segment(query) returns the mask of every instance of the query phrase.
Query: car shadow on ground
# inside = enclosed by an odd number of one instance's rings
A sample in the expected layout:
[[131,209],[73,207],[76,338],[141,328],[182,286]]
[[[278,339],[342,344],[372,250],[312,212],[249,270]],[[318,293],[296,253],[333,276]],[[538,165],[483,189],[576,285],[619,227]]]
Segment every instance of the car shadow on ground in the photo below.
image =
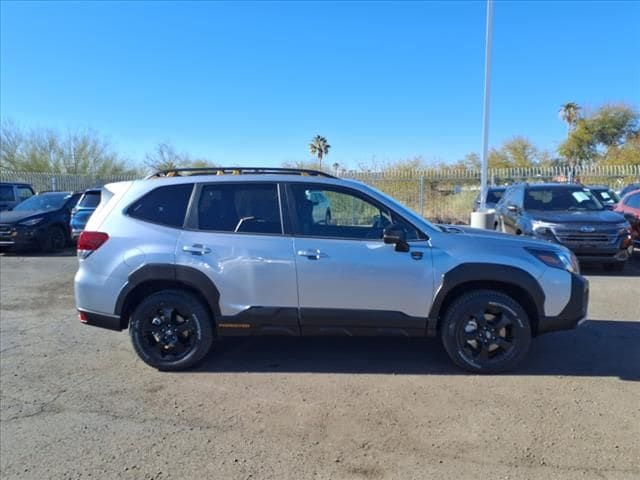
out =
[[[214,350],[195,371],[203,373],[242,372],[321,373],[432,375],[463,375],[467,374],[452,364],[438,339],[415,339],[372,337],[351,338],[343,337],[290,338],[280,337],[249,337],[245,338],[227,338],[216,344]],[[627,321],[588,320],[576,330],[547,334],[535,339],[528,357],[513,375],[529,375],[611,377],[634,381],[640,381],[640,321]]]
[[607,270],[603,265],[586,263],[581,265],[581,272],[583,275],[613,277],[640,277],[640,250],[636,249],[631,257],[626,264],[624,270],[618,271]]
[[61,251],[57,252],[48,253],[33,249],[27,250],[12,250],[0,252],[0,256],[11,257],[43,258],[60,257],[72,257],[76,256],[77,252],[75,247],[67,247]]

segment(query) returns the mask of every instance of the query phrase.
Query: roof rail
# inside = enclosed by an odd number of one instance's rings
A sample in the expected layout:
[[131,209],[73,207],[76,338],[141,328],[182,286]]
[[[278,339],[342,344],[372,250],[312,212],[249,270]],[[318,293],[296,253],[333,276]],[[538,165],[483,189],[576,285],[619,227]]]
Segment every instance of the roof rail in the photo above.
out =
[[201,168],[177,168],[161,170],[145,177],[145,179],[161,178],[166,177],[188,176],[199,175],[236,175],[259,174],[282,174],[316,176],[320,176],[330,178],[337,178],[327,173],[318,170],[294,168],[248,167],[203,167]]

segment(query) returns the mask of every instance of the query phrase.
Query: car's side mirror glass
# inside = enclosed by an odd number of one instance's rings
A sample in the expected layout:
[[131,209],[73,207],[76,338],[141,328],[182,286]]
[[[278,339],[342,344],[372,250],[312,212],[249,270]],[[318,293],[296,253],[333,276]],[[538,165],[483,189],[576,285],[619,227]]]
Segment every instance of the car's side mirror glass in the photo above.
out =
[[385,228],[383,232],[383,240],[385,244],[395,244],[395,250],[399,252],[409,252],[409,245],[406,240],[406,233],[404,229],[401,225],[397,224],[393,224]]

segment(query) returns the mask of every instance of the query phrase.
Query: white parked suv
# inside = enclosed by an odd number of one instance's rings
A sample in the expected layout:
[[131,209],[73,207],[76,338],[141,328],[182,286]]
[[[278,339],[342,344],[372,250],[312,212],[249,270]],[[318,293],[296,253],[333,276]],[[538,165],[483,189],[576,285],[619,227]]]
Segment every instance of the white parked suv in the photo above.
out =
[[433,225],[391,198],[365,184],[310,170],[263,168],[209,168],[161,171],[146,179],[105,185],[99,205],[78,241],[79,269],[75,277],[76,302],[81,322],[115,330],[129,329],[134,349],[145,363],[161,370],[183,370],[202,360],[218,337],[253,335],[396,335],[410,337],[439,336],[454,363],[472,372],[493,373],[513,368],[526,356],[532,337],[551,331],[574,328],[587,313],[588,283],[579,273],[575,256],[564,247],[546,242],[464,227],[447,228]]

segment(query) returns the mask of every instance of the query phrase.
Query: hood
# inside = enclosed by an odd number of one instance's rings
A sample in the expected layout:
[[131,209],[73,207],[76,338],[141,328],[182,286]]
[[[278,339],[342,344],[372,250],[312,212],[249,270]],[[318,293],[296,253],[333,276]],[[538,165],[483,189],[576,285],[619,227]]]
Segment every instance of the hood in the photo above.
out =
[[597,211],[553,211],[529,210],[528,213],[532,220],[537,220],[550,223],[578,223],[582,224],[589,223],[607,223],[616,224],[624,221],[623,216],[618,213],[607,210]]
[[32,217],[44,216],[51,212],[41,210],[39,211],[35,211],[6,211],[0,212],[0,223],[5,224],[11,224],[26,220]]
[[487,230],[461,225],[438,225],[448,230],[447,231],[451,234],[461,234],[478,239],[489,240],[496,242],[502,241],[510,244],[515,243],[532,246],[539,246],[542,244],[546,244],[550,243],[544,240],[539,240],[532,237],[515,235],[492,230]]

